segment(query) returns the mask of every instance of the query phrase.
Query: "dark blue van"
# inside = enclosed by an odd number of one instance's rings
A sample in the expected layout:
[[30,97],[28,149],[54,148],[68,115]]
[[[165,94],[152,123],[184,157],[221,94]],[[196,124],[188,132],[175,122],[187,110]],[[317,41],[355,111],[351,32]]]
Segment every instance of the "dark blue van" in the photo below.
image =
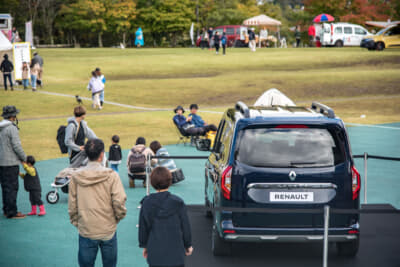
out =
[[[360,175],[354,165],[347,133],[343,121],[336,117],[332,109],[319,103],[313,103],[311,108],[294,106],[248,107],[243,102],[238,102],[235,107],[227,110],[220,121],[213,148],[206,164],[205,179],[205,204],[209,207],[223,208],[207,214],[213,217],[212,248],[214,255],[230,255],[232,242],[296,242],[321,241],[323,237],[323,214],[287,213],[260,213],[223,211],[224,207],[294,209],[315,209],[328,205],[332,208],[349,209],[359,209]],[[359,244],[359,214],[331,214],[329,225],[329,242],[336,242],[338,254],[352,256],[357,255]]]

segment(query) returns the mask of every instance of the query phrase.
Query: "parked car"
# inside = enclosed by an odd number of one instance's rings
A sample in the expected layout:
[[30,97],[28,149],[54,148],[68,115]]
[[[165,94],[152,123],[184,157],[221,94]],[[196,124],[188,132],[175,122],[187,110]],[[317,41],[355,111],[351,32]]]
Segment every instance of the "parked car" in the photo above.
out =
[[400,25],[396,24],[398,25],[392,25],[379,31],[376,35],[372,35],[364,37],[361,42],[360,46],[366,48],[368,48],[368,50],[380,50],[380,51],[386,48],[399,48],[400,46]]
[[[333,110],[326,106],[318,103],[313,103],[312,108],[275,106],[269,107],[248,107],[239,101],[235,107],[227,110],[220,121],[214,144],[206,164],[205,173],[205,203],[207,207],[218,208],[206,214],[213,217],[212,248],[214,255],[230,255],[232,242],[260,242],[299,241],[304,242],[319,241],[323,240],[323,214],[296,213],[295,209],[316,209],[328,204],[331,208],[350,209],[360,209],[360,175],[355,167],[351,152],[349,140],[345,126],[342,120],[336,117]],[[359,250],[359,214],[331,214],[329,224],[329,242],[336,242],[339,255],[355,256]],[[243,208],[261,208],[294,209],[289,213],[274,213],[232,212],[222,210],[236,207]]]
[[322,29],[320,33],[320,41],[322,46],[334,46],[338,47],[349,46],[359,46],[361,42],[362,38],[368,35],[372,35],[365,28],[359,25],[347,23],[324,23]]
[[[247,28],[246,26],[238,25],[226,25],[222,26],[219,26],[214,28],[213,33],[214,35],[217,30],[221,36],[224,31],[226,33],[227,39],[227,46],[230,47],[244,47],[248,45],[245,42],[245,36],[247,33]],[[200,35],[196,41],[196,46],[200,48],[201,42],[201,37]]]

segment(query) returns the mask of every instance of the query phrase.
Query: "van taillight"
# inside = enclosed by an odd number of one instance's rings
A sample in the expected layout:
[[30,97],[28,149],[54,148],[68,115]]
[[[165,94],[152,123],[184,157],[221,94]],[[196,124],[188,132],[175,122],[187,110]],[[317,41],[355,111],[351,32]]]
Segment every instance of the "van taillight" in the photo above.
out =
[[231,188],[231,184],[232,168],[233,167],[229,166],[223,171],[222,175],[221,184],[221,188],[224,198],[229,200],[230,198]]
[[351,167],[352,179],[352,186],[353,200],[355,200],[359,195],[361,184],[359,171],[358,173],[357,169],[353,166]]

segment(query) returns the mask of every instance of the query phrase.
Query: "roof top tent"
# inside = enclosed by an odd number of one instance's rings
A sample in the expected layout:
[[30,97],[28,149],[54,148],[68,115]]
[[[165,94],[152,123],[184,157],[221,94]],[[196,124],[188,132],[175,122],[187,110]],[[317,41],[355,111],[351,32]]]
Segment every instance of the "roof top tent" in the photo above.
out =
[[[255,26],[266,27],[276,29],[276,30],[278,34],[278,42],[280,39],[280,27],[282,23],[279,21],[263,14],[258,16],[257,16],[247,19],[243,22],[243,24],[250,27],[251,26]],[[259,42],[259,48],[261,44]],[[261,38],[258,39],[261,40]]]
[[277,89],[273,88],[264,92],[257,100],[254,105],[254,107],[262,107],[283,106],[287,106],[291,107],[296,106],[294,102],[284,94]]
[[0,31],[2,31],[6,37],[10,40],[11,40],[12,24],[12,18],[10,14],[0,14]]

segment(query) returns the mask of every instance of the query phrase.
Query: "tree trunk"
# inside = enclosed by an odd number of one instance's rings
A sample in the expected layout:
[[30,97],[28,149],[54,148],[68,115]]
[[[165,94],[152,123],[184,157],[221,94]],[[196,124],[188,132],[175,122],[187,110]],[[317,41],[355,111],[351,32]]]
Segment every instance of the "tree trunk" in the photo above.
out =
[[122,38],[123,36],[122,40],[123,38],[122,42],[124,47],[126,47],[126,32],[123,32]]
[[98,34],[98,45],[101,49],[103,47],[102,36],[102,34],[104,33],[100,32]]
[[80,45],[76,38],[76,37],[73,33],[72,37],[75,49],[76,48],[80,48]]

